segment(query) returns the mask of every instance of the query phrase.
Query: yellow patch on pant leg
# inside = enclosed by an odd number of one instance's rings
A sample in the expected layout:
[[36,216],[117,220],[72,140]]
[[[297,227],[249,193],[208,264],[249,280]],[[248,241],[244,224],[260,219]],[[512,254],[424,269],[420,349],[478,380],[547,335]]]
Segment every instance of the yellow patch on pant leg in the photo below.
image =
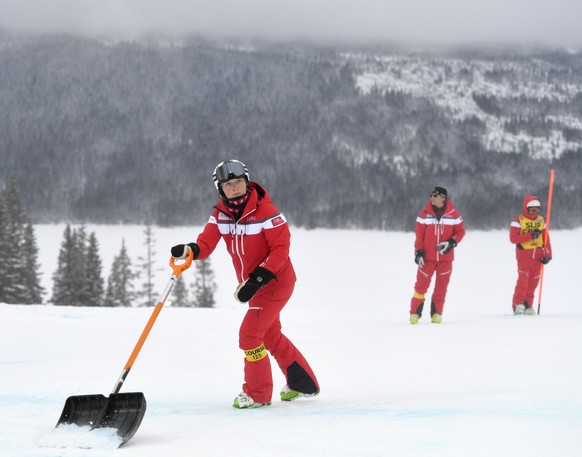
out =
[[248,350],[244,350],[246,358],[249,362],[254,362],[262,359],[267,356],[267,353],[264,344],[262,344],[256,348]]
[[423,294],[421,294],[415,291],[413,295],[413,298],[419,299],[423,300],[425,297],[425,295]]

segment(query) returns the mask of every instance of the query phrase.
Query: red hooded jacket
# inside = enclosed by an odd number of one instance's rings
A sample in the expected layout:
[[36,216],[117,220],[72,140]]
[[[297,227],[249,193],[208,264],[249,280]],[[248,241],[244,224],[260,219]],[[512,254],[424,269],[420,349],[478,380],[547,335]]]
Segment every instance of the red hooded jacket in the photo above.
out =
[[[533,200],[540,200],[535,196],[531,195],[524,198],[522,208],[522,213],[514,218],[510,227],[510,242],[516,245],[516,259],[540,259],[545,256],[552,257],[551,246],[544,219],[541,215],[528,213],[527,204]],[[535,229],[541,231],[541,236],[534,240],[531,233]],[[544,247],[544,241],[547,236],[547,243]]]
[[241,216],[237,221],[233,210],[227,207],[222,200],[216,205],[212,214],[202,233],[198,236],[197,243],[200,249],[197,259],[207,258],[214,250],[218,242],[222,238],[232,259],[239,283],[247,279],[250,273],[258,266],[264,267],[276,276],[277,281],[272,281],[264,287],[271,287],[275,282],[280,285],[291,284],[297,280],[289,255],[290,243],[290,231],[285,217],[275,206],[266,191],[257,183],[251,181],[249,185],[250,194]]
[[445,204],[445,208],[442,216],[438,219],[430,200],[422,211],[421,210],[416,220],[416,237],[414,246],[415,250],[424,249],[424,257],[425,261],[431,261],[454,260],[454,249],[452,249],[446,254],[439,254],[437,251],[437,245],[441,242],[446,241],[452,238],[458,243],[462,240],[465,234],[464,222],[460,214],[453,206],[451,199],[447,198]]

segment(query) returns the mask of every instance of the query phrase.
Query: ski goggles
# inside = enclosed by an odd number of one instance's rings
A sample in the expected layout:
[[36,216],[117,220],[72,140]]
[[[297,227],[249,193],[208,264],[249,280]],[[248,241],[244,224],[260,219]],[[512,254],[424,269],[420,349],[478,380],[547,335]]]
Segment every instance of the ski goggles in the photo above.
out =
[[218,166],[215,173],[215,178],[217,182],[221,183],[232,179],[245,177],[247,173],[246,167],[241,162],[235,161],[225,162]]

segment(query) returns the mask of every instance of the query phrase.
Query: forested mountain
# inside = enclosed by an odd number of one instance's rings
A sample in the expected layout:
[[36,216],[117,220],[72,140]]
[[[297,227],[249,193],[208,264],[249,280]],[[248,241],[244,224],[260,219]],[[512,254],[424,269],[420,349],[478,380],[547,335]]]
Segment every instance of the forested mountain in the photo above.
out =
[[382,49],[355,49],[293,45],[219,43],[193,39],[180,42],[110,42],[67,36],[28,36],[0,33],[0,187],[15,175],[27,212],[36,223],[56,221],[180,225],[205,222],[216,197],[210,176],[217,162],[234,157],[247,163],[252,177],[264,185],[294,226],[411,229],[433,186],[445,186],[471,229],[504,227],[520,209],[523,195],[534,193],[546,200],[550,168],[556,169],[552,226],[569,227],[582,225],[581,173],[582,169],[582,54],[536,49],[470,51],[466,49],[435,53]]

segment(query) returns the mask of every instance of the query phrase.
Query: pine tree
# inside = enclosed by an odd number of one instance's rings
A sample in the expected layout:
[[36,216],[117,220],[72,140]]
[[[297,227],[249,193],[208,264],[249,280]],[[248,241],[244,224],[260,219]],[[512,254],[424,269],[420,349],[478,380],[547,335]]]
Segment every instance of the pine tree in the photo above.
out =
[[188,290],[185,279],[182,274],[178,279],[173,289],[172,294],[172,305],[176,307],[190,307],[193,305],[189,298]]
[[97,239],[94,232],[87,238],[86,228],[83,224],[79,229],[72,229],[68,224],[64,232],[56,271],[53,276],[53,295],[50,301],[56,305],[81,306],[102,306],[104,284],[102,276],[101,260],[99,256]]
[[6,259],[7,245],[8,242],[7,237],[7,220],[6,209],[5,205],[4,200],[0,194],[0,302],[3,302],[6,273],[8,268],[8,263]]
[[217,287],[214,278],[214,273],[211,266],[211,261],[209,257],[195,262],[196,269],[194,287],[194,298],[193,302],[195,307],[210,308],[214,307],[215,302],[214,295]]
[[25,272],[24,257],[22,250],[24,235],[24,226],[26,219],[20,201],[14,178],[12,178],[7,189],[3,193],[3,198],[5,206],[4,239],[4,247],[5,251],[3,254],[4,269],[3,276],[3,293],[1,301],[12,304],[20,303],[25,293],[25,287],[22,276]]
[[85,278],[87,287],[86,306],[100,306],[103,304],[104,286],[104,281],[102,275],[102,262],[99,253],[99,247],[97,239],[94,232],[92,232],[89,237],[86,257],[85,272]]
[[30,222],[25,228],[24,243],[24,252],[26,252],[25,261],[25,266],[26,276],[25,274],[26,300],[22,303],[27,304],[42,304],[42,297],[44,293],[44,289],[41,285],[40,278],[40,266],[38,263],[38,253],[39,251],[33,226]]
[[155,241],[151,225],[146,225],[144,230],[145,240],[143,244],[145,245],[144,255],[138,257],[139,263],[139,269],[136,275],[138,278],[142,279],[141,288],[136,295],[140,306],[149,306],[154,304],[155,297],[154,286],[154,260],[155,256],[154,243]]
[[72,269],[73,268],[75,272],[75,292],[77,305],[84,306],[91,301],[89,295],[90,288],[87,277],[87,235],[85,226],[81,225],[78,229],[73,229],[72,234],[72,240],[74,254],[70,257],[73,263]]
[[34,235],[34,229],[24,211],[15,178],[11,177],[8,188],[0,195],[0,216],[2,220],[0,224],[0,245],[1,251],[0,266],[0,301],[13,304],[25,304],[42,303],[42,288],[40,284],[39,266],[37,262],[38,252]]
[[53,276],[53,292],[50,302],[56,305],[70,306],[78,304],[77,297],[77,289],[78,287],[75,257],[76,253],[76,235],[68,223],[64,231],[57,264],[57,268]]
[[131,268],[131,262],[126,249],[125,240],[122,240],[122,246],[119,254],[114,258],[110,275],[108,279],[108,285],[104,305],[112,307],[131,307],[135,299],[135,294],[133,285],[134,275]]

